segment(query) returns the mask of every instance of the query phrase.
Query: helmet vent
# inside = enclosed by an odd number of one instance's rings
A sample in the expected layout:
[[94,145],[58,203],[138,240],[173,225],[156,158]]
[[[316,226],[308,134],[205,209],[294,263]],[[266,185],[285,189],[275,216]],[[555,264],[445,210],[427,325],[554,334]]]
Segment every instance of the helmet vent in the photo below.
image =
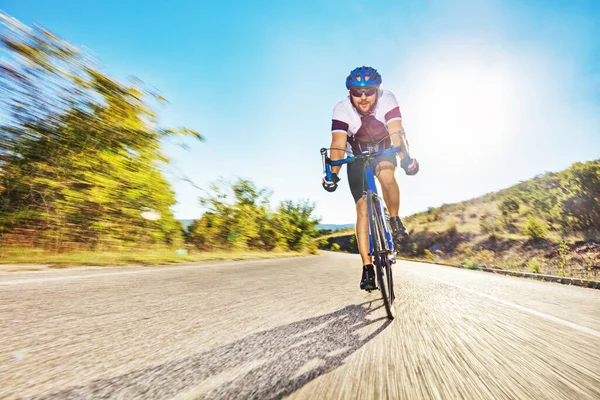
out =
[[372,67],[363,66],[357,68],[350,72],[350,74],[346,80],[346,87],[349,89],[353,87],[362,87],[369,86],[380,87],[382,80],[381,75]]

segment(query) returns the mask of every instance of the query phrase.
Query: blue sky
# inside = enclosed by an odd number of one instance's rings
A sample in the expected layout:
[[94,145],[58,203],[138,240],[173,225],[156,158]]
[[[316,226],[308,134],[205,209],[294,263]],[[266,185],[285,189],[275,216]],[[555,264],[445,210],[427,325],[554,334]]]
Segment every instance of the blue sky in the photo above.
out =
[[230,179],[240,175],[274,191],[272,200],[309,198],[317,204],[316,212],[326,224],[354,222],[354,206],[343,171],[339,190],[330,195],[320,187],[321,171],[319,148],[329,144],[332,107],[346,96],[344,78],[355,66],[370,65],[382,72],[384,87],[393,91],[399,101],[414,156],[420,160],[421,172],[412,178],[398,173],[402,195],[401,216],[446,203],[461,201],[503,188],[544,172],[562,170],[574,162],[600,159],[600,1],[497,1],[493,0],[401,1],[266,1],[242,2],[168,1],[164,0],[84,2],[80,1],[2,0],[1,10],[28,24],[38,23],[76,45],[88,48],[99,59],[107,73],[122,79],[132,74],[155,87],[171,102],[159,112],[161,125],[196,129],[207,137],[205,144],[186,140],[188,151],[171,142],[164,146],[173,163],[168,172],[179,202],[174,210],[178,218],[197,218],[202,212],[196,199],[202,193],[181,179],[184,175],[203,188],[219,177]]

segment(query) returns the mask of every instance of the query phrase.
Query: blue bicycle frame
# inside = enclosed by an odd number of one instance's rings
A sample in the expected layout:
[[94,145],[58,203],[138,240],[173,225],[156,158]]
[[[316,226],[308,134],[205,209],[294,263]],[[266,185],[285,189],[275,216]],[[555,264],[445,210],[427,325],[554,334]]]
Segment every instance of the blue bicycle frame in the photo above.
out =
[[[386,221],[382,203],[379,199],[377,189],[375,182],[375,177],[376,157],[392,154],[401,153],[408,159],[408,154],[404,146],[397,146],[372,153],[368,152],[355,156],[339,160],[330,160],[327,156],[327,149],[322,148],[321,153],[325,160],[324,164],[327,180],[331,180],[331,166],[339,166],[353,162],[357,160],[366,160],[365,172],[367,184],[367,193],[372,193],[373,199],[377,205],[376,210],[382,221]],[[387,248],[374,249],[373,241],[371,229],[371,224],[369,224],[369,232],[370,254],[372,256],[377,252],[388,251],[393,255],[394,247],[392,237],[387,223],[384,223],[385,237]]]

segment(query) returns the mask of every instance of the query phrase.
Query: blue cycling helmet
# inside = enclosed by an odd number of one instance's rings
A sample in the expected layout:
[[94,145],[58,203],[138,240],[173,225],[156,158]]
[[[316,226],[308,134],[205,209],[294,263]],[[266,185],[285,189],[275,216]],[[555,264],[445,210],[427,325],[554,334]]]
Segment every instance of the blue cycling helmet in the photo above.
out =
[[378,87],[381,85],[382,81],[381,75],[377,71],[377,70],[371,67],[362,66],[352,70],[346,80],[346,85],[347,89],[354,87]]

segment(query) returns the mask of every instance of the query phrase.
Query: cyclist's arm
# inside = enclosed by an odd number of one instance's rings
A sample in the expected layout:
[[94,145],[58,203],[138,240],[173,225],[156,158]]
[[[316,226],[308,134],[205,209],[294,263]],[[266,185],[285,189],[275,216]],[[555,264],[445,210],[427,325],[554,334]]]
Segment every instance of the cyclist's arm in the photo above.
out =
[[[402,124],[402,120],[392,120],[387,123],[388,131],[390,133],[390,137],[392,142],[395,147],[402,145],[403,141],[400,134],[404,132],[404,129]],[[400,153],[402,159],[404,154]]]
[[402,140],[399,133],[397,132],[401,132],[404,131],[403,125],[402,124],[402,120],[391,120],[393,121],[389,121],[387,125],[390,136],[392,142],[395,147],[399,146],[402,144]]
[[[335,131],[332,134],[332,138],[330,154],[330,159],[335,161],[336,160],[342,160],[345,156],[345,151],[347,143],[347,135],[345,132]],[[332,173],[338,174],[342,166],[332,166],[331,169]]]

